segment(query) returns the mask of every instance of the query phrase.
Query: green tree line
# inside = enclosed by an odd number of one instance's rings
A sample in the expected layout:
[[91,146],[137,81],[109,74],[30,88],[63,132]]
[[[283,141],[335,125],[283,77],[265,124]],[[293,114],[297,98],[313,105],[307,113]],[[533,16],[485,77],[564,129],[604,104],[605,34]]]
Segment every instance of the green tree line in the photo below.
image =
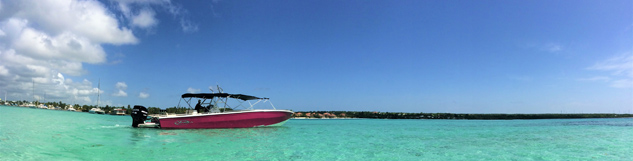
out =
[[[394,112],[361,111],[360,111],[296,111],[294,117],[323,118],[362,118],[385,119],[464,119],[487,120],[500,120],[523,119],[550,119],[583,118],[616,118],[633,117],[633,114],[593,113],[564,113],[556,114],[552,113],[548,114],[474,114],[452,113],[416,113]],[[187,113],[187,111],[192,109],[181,107],[171,107],[164,109],[157,107],[148,107],[148,114],[158,114],[162,113],[181,114]],[[118,108],[125,109],[127,114],[132,114],[132,108],[130,105],[124,106],[111,106],[107,105],[104,107],[99,107],[108,113]],[[42,103],[38,101],[34,101],[35,105],[43,104],[49,107],[60,107],[65,110],[69,107],[68,104],[61,102],[48,102]],[[95,105],[85,105],[73,104],[73,108],[78,111],[88,112],[90,109],[98,107]],[[6,101],[14,105],[23,105],[28,104],[31,102],[24,100],[19,101]],[[231,109],[219,109],[222,111],[233,110]],[[0,102],[0,103],[4,104],[5,99]]]

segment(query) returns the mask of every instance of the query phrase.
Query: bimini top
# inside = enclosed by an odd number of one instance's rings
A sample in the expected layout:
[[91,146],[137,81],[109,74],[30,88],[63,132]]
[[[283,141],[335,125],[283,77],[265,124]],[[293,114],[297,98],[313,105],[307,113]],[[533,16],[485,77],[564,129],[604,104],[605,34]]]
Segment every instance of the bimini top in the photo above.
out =
[[263,99],[270,99],[268,98],[263,98],[247,95],[241,94],[237,94],[219,93],[186,93],[182,95],[182,98],[188,98],[192,97],[197,98],[211,99],[215,97],[227,97],[244,100],[244,101],[248,100]]

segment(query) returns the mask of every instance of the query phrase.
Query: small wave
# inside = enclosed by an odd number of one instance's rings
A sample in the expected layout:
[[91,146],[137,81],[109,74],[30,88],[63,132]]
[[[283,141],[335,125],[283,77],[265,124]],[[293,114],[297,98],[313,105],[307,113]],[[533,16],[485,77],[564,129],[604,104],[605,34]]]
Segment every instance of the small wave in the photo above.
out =
[[129,126],[122,126],[118,124],[116,124],[111,126],[107,126],[91,127],[87,129],[106,129],[121,128],[126,128]]
[[622,126],[624,127],[633,126],[633,122],[615,122],[597,121],[584,121],[580,122],[570,122],[565,124],[565,125],[578,126],[586,126],[588,125],[593,126]]
[[177,133],[169,132],[160,132],[159,135],[179,135]]

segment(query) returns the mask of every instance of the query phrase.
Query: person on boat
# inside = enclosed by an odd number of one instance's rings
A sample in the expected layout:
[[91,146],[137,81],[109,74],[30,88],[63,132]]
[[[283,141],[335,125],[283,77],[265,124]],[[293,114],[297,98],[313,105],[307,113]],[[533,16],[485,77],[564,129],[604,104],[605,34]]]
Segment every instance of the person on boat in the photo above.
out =
[[201,100],[198,100],[198,102],[195,107],[195,110],[200,113],[202,112],[200,110],[204,108],[201,106]]

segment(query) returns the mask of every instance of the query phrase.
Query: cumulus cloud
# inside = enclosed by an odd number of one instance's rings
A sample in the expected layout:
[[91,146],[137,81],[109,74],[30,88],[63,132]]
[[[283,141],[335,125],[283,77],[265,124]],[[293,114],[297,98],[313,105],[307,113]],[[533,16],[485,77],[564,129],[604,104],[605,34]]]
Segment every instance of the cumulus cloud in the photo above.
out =
[[[21,1],[10,1],[3,6],[11,10],[2,10],[2,15],[8,16],[7,19],[15,19],[22,22],[24,28],[15,28],[18,29],[31,29],[52,35],[60,35],[64,33],[70,33],[79,37],[83,37],[94,43],[109,43],[118,45],[123,44],[135,43],[138,41],[130,29],[119,26],[118,21],[100,2],[95,1],[62,0],[58,1],[23,0]],[[33,23],[38,26],[28,24],[26,23]],[[15,35],[22,35],[20,32]]]
[[149,97],[150,95],[148,93],[144,92],[140,92],[139,94],[139,98],[140,98],[144,99]]
[[[110,0],[117,5],[118,11],[127,19],[129,19],[132,26],[143,28],[150,28],[158,24],[158,20],[156,17],[156,10],[164,10],[175,18],[179,20],[182,30],[187,33],[196,32],[199,26],[187,18],[188,11],[180,6],[173,3],[169,0]],[[141,6],[140,9],[134,9],[134,6]]]
[[118,92],[112,94],[113,96],[120,97],[126,97],[127,95],[127,94],[124,90],[128,89],[127,88],[127,86],[125,82],[117,82],[115,86],[117,88]]
[[158,20],[155,17],[155,13],[153,10],[149,9],[144,9],[140,11],[139,14],[135,15],[131,18],[132,20],[132,24],[135,26],[142,28],[149,28],[154,26],[158,24]]
[[[59,73],[50,72],[49,78],[43,77],[36,77],[29,81],[28,78],[19,77],[19,76],[14,77],[16,81],[12,82],[11,86],[7,86],[6,88],[10,93],[8,94],[12,97],[22,98],[22,100],[30,100],[30,98],[42,100],[42,99],[51,100],[57,100],[64,99],[70,103],[91,104],[96,98],[98,93],[102,93],[104,92],[97,89],[99,88],[94,87],[93,83],[85,79],[80,82],[75,82],[71,79],[64,78],[63,74]],[[21,91],[21,93],[15,93],[10,91]]]
[[4,66],[0,66],[0,75],[3,76],[8,76],[9,72],[8,71]]
[[118,92],[112,94],[112,96],[121,97],[126,97],[127,95],[127,93],[126,92],[122,90],[118,90]]
[[597,80],[608,82],[611,84],[611,87],[620,88],[633,88],[633,54],[629,52],[624,54],[614,56],[606,60],[595,63],[594,65],[587,68],[588,70],[602,71],[610,73],[612,77],[595,77],[587,79],[580,79],[582,80],[586,80],[599,81]]
[[70,102],[89,104],[99,91],[90,81],[74,82],[70,79],[66,79],[64,75],[81,76],[87,72],[82,68],[82,63],[99,64],[106,62],[107,57],[102,45],[107,44],[115,45],[134,44],[138,43],[138,39],[134,35],[132,30],[119,24],[119,20],[99,1],[62,0],[56,1],[27,0],[18,1],[2,1],[0,13],[0,88],[15,99],[40,98],[64,100]]
[[[28,0],[0,1],[0,91],[4,91],[13,99],[29,100],[36,98],[54,99],[81,104],[87,104],[96,103],[96,94],[104,92],[98,90],[92,82],[82,78],[77,79],[84,81],[75,82],[67,76],[80,77],[89,72],[83,68],[83,64],[108,64],[108,54],[103,46],[133,45],[139,43],[139,39],[134,35],[133,30],[154,28],[159,24],[158,16],[161,12],[173,15],[174,23],[191,23],[186,17],[188,11],[168,0],[110,0],[107,7],[101,1],[91,0]],[[121,97],[127,96],[125,82],[118,82],[115,86],[117,90],[110,95]],[[141,93],[139,97],[148,98],[148,93]],[[198,28],[191,24],[185,31],[194,30],[188,28]],[[122,61],[118,59],[111,64]]]
[[117,82],[117,84],[115,85],[117,89],[126,90],[128,86],[127,86],[125,82]]

